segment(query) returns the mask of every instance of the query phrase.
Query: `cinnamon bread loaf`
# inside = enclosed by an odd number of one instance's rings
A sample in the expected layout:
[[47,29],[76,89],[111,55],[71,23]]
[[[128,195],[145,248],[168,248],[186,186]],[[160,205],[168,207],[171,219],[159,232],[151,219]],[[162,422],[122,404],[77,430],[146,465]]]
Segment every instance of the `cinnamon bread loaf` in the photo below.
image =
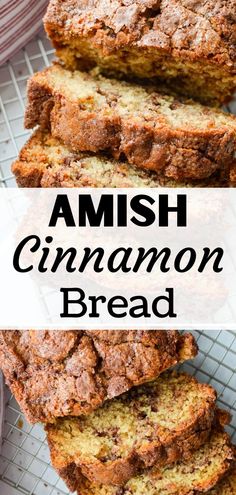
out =
[[204,0],[146,0],[142,1],[98,0],[87,1],[71,0],[51,0],[45,20],[45,28],[55,47],[58,55],[68,67],[73,68],[84,66],[88,68],[98,64],[105,73],[121,73],[127,77],[131,75],[141,78],[157,78],[181,93],[186,94],[201,100],[206,103],[221,104],[229,99],[236,88],[236,0]]

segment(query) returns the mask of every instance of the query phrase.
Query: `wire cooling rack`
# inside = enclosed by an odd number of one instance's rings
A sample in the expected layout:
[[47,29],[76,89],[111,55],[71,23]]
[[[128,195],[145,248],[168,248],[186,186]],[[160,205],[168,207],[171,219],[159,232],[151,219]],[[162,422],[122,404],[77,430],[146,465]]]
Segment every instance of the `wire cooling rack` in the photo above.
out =
[[27,79],[35,72],[44,68],[49,65],[54,56],[54,52],[49,41],[42,30],[37,37],[7,63],[0,67],[0,186],[10,187],[15,186],[15,181],[11,172],[11,164],[18,154],[20,149],[26,141],[31,132],[25,130],[23,124],[24,111],[26,98],[26,89]]
[[[41,425],[30,426],[20,411],[18,405],[7,388],[6,391],[6,417],[4,429],[4,437],[0,459],[0,495],[64,495],[69,493],[65,486],[50,465],[48,448],[45,439],[45,434]],[[228,430],[236,444],[236,375],[235,371],[236,357],[236,333],[224,330],[224,331],[193,331],[199,346],[199,353],[196,359],[181,366],[184,370],[197,377],[200,381],[211,384],[217,391],[219,395],[218,405],[232,413],[232,423]]]
[[[6,409],[2,450],[0,458],[0,495],[64,495],[69,493],[65,486],[50,465],[48,448],[45,441],[45,435],[41,425],[30,426],[20,411],[15,400],[6,387]],[[39,35],[5,65],[0,68],[0,187],[10,187],[15,186],[15,181],[11,173],[11,165],[30,133],[23,128],[23,119],[26,95],[26,84],[29,76],[49,65],[54,56],[50,43],[42,31]],[[219,395],[219,405],[230,411],[232,415],[232,423],[228,429],[235,443],[236,439],[236,332],[226,331],[193,331],[197,339],[200,351],[198,357],[192,362],[185,364],[182,368],[194,375],[201,381],[209,383],[215,387]],[[226,109],[236,114],[236,100]]]

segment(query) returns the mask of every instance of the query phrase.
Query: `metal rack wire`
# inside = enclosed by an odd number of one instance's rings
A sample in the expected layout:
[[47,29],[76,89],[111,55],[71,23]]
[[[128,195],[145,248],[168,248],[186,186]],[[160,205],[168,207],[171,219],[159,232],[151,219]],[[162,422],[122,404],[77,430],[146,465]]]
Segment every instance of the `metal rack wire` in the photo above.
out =
[[26,93],[26,87],[28,78],[36,71],[40,70],[49,65],[54,55],[54,53],[50,43],[47,39],[42,31],[40,34],[6,64],[0,67],[0,186],[7,187],[15,186],[15,182],[10,170],[12,161],[16,158],[20,149],[29,136],[30,132],[25,130],[23,125],[23,121]]
[[[69,493],[64,484],[58,477],[49,462],[49,453],[45,440],[45,435],[41,425],[31,426],[27,423],[16,402],[6,388],[6,414],[4,430],[4,438],[0,460],[0,495],[64,495]],[[23,120],[27,79],[34,71],[39,70],[49,65],[54,55],[50,44],[42,31],[38,36],[6,64],[0,68],[0,187],[10,187],[15,186],[15,181],[11,173],[11,164],[30,133],[23,128]],[[199,355],[195,360],[182,366],[186,371],[197,376],[199,380],[212,384],[217,390],[219,394],[219,405],[229,410],[232,414],[232,423],[228,430],[236,443],[236,333],[229,331],[194,331],[199,345]],[[236,114],[236,101],[229,106],[228,110]]]

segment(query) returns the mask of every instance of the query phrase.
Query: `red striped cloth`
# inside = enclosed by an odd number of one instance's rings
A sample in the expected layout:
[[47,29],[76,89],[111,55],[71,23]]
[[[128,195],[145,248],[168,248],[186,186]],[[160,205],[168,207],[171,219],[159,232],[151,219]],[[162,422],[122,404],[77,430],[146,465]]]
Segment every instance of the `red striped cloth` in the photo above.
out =
[[4,63],[7,60],[21,48],[35,35],[42,25],[42,18],[46,10],[48,0],[0,0],[0,64]]

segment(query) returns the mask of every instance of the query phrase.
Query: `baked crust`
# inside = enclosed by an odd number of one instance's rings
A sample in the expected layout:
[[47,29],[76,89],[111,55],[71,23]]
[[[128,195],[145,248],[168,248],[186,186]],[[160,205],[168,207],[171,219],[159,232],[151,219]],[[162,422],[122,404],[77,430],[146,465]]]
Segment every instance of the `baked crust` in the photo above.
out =
[[235,469],[228,475],[211,490],[209,491],[209,495],[234,495],[236,492],[236,473]]
[[[233,494],[234,491],[227,492],[231,487],[235,487],[235,475],[227,481],[229,482],[221,482],[217,488],[214,487],[228,474],[235,464],[235,450],[230,441],[229,436],[221,431],[213,430],[210,438],[202,447],[192,454],[191,458],[180,461],[168,467],[159,467],[158,464],[152,468],[147,470],[142,474],[129,480],[124,486],[120,487],[109,485],[96,484],[91,482],[81,474],[80,477],[72,468],[68,474],[68,480],[69,484],[73,481],[78,495],[140,495],[144,494],[171,495],[198,495],[203,492],[209,492],[211,494]],[[222,487],[227,491],[225,492],[220,491]]]
[[[117,188],[132,187],[227,187],[230,185],[229,178],[221,179],[218,173],[208,179],[202,180],[177,182],[173,180],[159,177],[153,172],[140,169],[125,162],[110,159],[104,155],[81,152],[76,153],[64,145],[57,139],[52,137],[50,133],[37,130],[31,137],[21,150],[19,157],[12,165],[12,170],[16,178],[17,184],[21,187],[115,187]],[[235,183],[234,176],[232,171],[231,177],[233,184]]]
[[177,331],[141,331],[137,330],[127,331],[114,331],[110,330],[98,331],[31,331],[0,331],[0,364],[7,382],[20,405],[28,420],[33,423],[38,421],[51,422],[57,417],[86,414],[96,409],[106,400],[118,396],[133,387],[152,380],[157,377],[168,368],[186,359],[190,359],[196,355],[197,347],[194,339],[191,334],[180,335]]
[[82,2],[78,0],[51,0],[45,18],[45,28],[60,56],[69,67],[75,68],[82,63],[86,66],[98,64],[104,71],[122,72],[126,77],[132,74],[138,77],[151,78],[156,77],[175,87],[179,91],[200,98],[206,103],[221,103],[230,98],[236,86],[236,0],[208,0],[203,2],[198,0],[141,0],[121,2],[120,0],[96,0]]
[[143,169],[155,171],[159,177],[177,180],[201,180],[209,178],[217,172],[226,175],[233,160],[236,147],[236,117],[187,100],[182,100],[155,92],[152,87],[141,87],[132,83],[126,83],[104,78],[99,75],[77,71],[73,73],[64,69],[58,64],[54,64],[52,67],[34,75],[28,83],[28,104],[25,117],[25,127],[32,128],[39,123],[42,128],[51,128],[52,136],[60,139],[74,151],[88,151],[92,152],[107,151],[117,158],[124,157],[131,164]]
[[[52,464],[61,477],[65,479],[71,491],[76,490],[76,485],[81,473],[93,482],[105,484],[123,485],[131,478],[148,467],[156,465],[161,466],[169,465],[181,459],[187,459],[207,440],[211,430],[215,413],[216,394],[212,387],[198,383],[194,378],[188,375],[173,372],[165,374],[156,381],[133,390],[117,399],[108,402],[100,409],[91,415],[81,419],[69,418],[58,420],[55,424],[46,426],[48,444],[50,448]],[[222,423],[228,422],[229,418],[222,417]]]

